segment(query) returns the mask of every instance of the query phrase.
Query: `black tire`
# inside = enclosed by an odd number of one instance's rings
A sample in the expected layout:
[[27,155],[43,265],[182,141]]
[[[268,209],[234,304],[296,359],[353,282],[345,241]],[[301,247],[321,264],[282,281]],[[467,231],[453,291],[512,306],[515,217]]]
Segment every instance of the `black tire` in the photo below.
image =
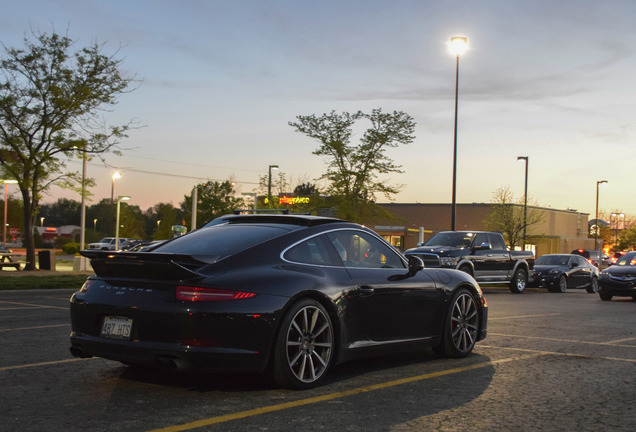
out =
[[449,309],[445,318],[441,344],[433,350],[439,355],[455,358],[462,358],[468,356],[472,351],[477,340],[480,317],[477,302],[474,295],[468,290],[464,288],[459,288],[454,294],[451,300]]
[[609,294],[599,291],[599,297],[604,301],[609,301],[611,300],[613,296],[610,294]]
[[528,276],[526,270],[523,268],[518,268],[515,272],[513,277],[509,284],[510,292],[517,294],[523,293],[527,285]]
[[317,386],[325,377],[333,362],[335,345],[333,324],[325,308],[318,302],[312,299],[304,299],[293,305],[283,319],[277,338],[274,354],[273,374],[275,383],[281,387],[295,389],[307,389]]
[[567,277],[565,275],[561,275],[559,278],[556,292],[564,293],[567,291],[568,285]]
[[598,291],[598,278],[594,277],[593,276],[590,285],[586,289],[588,293],[597,293]]

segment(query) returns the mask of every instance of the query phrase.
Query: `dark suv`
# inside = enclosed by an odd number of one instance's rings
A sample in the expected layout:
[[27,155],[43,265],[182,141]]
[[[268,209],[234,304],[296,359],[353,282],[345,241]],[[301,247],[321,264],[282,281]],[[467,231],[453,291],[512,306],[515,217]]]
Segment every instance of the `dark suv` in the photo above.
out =
[[604,254],[601,250],[594,250],[576,249],[571,252],[571,254],[581,255],[582,256],[599,269],[603,269],[609,266],[609,257]]

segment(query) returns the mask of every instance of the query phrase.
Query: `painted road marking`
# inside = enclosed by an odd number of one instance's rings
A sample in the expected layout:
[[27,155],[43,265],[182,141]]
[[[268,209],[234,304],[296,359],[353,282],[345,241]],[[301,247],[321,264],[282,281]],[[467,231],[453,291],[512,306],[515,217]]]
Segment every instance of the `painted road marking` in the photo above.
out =
[[20,307],[4,308],[0,308],[0,310],[16,310],[20,309],[39,308],[49,308],[66,310],[70,309],[68,307],[50,306],[25,303],[13,302],[4,301],[0,301],[0,304],[17,305],[24,306],[28,306],[26,307]]
[[613,341],[605,342],[596,342],[588,341],[572,340],[557,338],[541,337],[533,336],[517,335],[497,333],[488,332],[488,336],[497,336],[504,337],[519,338],[541,340],[563,342],[580,344],[597,345],[608,345],[624,347],[636,348],[636,345],[620,345],[619,342],[631,341],[636,340],[636,338],[631,338]]
[[505,347],[489,345],[480,345],[481,348],[487,348],[505,350],[526,352],[530,353],[534,353],[540,356],[547,356],[552,355],[556,356],[573,357],[581,358],[598,359],[605,360],[626,362],[631,363],[636,363],[636,359],[622,358],[610,357],[593,355],[569,353],[557,352],[538,350],[519,348],[509,347]]
[[4,329],[0,329],[0,332],[14,331],[27,330],[40,329],[47,328],[66,327],[70,326],[70,322],[69,324],[60,324],[56,325],[38,326],[28,327],[18,328]]
[[97,357],[93,357],[89,358],[76,358],[57,361],[46,362],[36,363],[21,365],[14,366],[0,367],[0,372],[4,371],[21,369],[34,367],[54,365],[75,362],[84,361],[88,360],[97,359]]
[[527,315],[508,316],[504,317],[488,317],[488,321],[497,320],[508,320],[512,319],[533,318],[539,318],[551,316],[558,316],[562,314],[560,313],[551,313],[549,314]]
[[338,392],[310,398],[273,405],[258,408],[196,421],[180,425],[171,426],[150,431],[151,432],[169,432],[188,431],[194,429],[235,420],[284,410],[288,409],[342,398],[364,393],[429,379],[463,372],[515,361],[538,357],[544,355],[539,353],[534,353],[521,356],[485,362],[458,368],[425,374],[407,378],[404,378],[368,386],[357,388],[342,392]]

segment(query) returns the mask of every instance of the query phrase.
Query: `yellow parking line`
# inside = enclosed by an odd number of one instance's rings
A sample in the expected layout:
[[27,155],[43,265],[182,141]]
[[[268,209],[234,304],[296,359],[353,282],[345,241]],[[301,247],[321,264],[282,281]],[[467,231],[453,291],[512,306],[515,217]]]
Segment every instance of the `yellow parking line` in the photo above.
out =
[[0,372],[4,371],[22,369],[26,368],[44,366],[76,362],[89,360],[96,359],[96,357],[92,357],[90,358],[76,358],[64,360],[47,362],[36,363],[21,365],[2,367],[0,367]]
[[70,323],[66,324],[51,325],[43,326],[36,326],[30,327],[16,328],[4,329],[0,329],[0,332],[14,331],[29,330],[36,329],[51,328],[62,327],[66,327],[70,326]]
[[488,336],[492,336],[509,337],[515,338],[534,339],[541,340],[562,342],[582,344],[595,345],[609,345],[625,347],[636,348],[636,346],[632,345],[620,345],[619,342],[627,341],[636,340],[636,338],[631,338],[613,341],[605,342],[599,342],[585,341],[564,339],[558,338],[543,337],[533,336],[519,335],[496,333],[488,332]]
[[525,315],[510,316],[502,317],[488,317],[488,321],[497,320],[508,320],[512,319],[531,318],[539,318],[551,316],[558,316],[562,314],[560,313],[551,313],[549,314]]
[[570,353],[557,352],[538,350],[520,348],[508,347],[495,346],[491,345],[486,345],[480,344],[479,347],[482,348],[486,348],[525,352],[534,353],[540,356],[546,356],[551,355],[569,357],[585,358],[607,360],[614,361],[618,361],[632,363],[636,363],[636,359],[622,358],[611,357],[582,354]]
[[363,393],[392,387],[424,380],[463,372],[509,362],[514,361],[537,357],[543,354],[534,353],[527,355],[480,363],[463,367],[420,375],[357,388],[342,392],[338,392],[310,398],[273,405],[258,408],[196,421],[180,425],[169,426],[164,428],[156,429],[149,432],[172,432],[185,431],[230,421],[288,409],[351,396]]
[[46,308],[61,309],[66,310],[70,309],[67,307],[51,306],[45,305],[41,305],[25,303],[16,302],[0,301],[0,304],[8,304],[13,305],[28,306],[24,308],[4,308],[0,309],[1,310],[27,309],[30,308]]

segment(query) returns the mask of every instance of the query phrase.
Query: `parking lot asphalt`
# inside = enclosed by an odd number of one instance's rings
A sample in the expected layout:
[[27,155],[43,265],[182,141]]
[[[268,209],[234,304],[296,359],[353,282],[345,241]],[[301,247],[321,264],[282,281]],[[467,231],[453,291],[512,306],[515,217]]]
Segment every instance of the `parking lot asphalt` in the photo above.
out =
[[0,431],[84,430],[99,431],[185,430],[204,431],[480,431],[632,431],[636,424],[636,333],[636,302],[620,298],[603,303],[597,295],[574,290],[561,295],[532,288],[522,295],[511,295],[506,289],[485,287],[484,291],[490,307],[489,336],[477,345],[474,354],[464,359],[439,359],[430,352],[391,355],[336,366],[324,386],[303,392],[272,388],[262,377],[240,374],[172,374],[144,369],[136,369],[103,359],[75,359],[68,352],[70,290],[0,291]]

